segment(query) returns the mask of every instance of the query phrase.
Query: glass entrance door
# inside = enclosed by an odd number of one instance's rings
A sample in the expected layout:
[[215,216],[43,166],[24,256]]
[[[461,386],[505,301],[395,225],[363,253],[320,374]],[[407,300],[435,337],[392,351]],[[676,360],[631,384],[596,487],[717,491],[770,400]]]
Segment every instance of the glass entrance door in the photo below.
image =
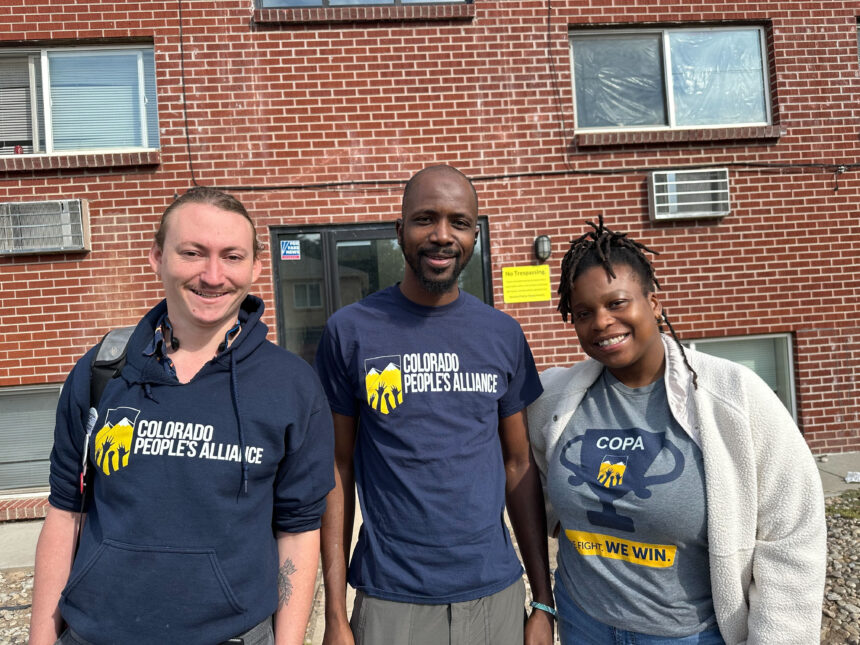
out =
[[[396,241],[394,225],[389,222],[354,226],[278,227],[272,229],[273,270],[275,282],[275,294],[278,311],[278,343],[312,363],[325,322],[333,312],[401,279],[403,274],[404,260]],[[479,218],[480,234],[471,260],[459,278],[460,287],[492,305],[489,281],[489,263],[486,218]]]

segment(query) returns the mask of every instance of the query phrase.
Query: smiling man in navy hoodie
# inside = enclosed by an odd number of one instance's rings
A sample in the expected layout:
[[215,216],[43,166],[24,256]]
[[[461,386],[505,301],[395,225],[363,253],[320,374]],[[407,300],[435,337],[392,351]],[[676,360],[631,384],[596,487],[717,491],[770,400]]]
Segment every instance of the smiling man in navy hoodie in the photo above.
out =
[[[216,643],[302,643],[310,609],[319,553],[319,530],[326,495],[333,485],[333,434],[328,405],[316,376],[305,362],[266,340],[262,300],[248,294],[261,269],[255,228],[244,206],[237,199],[214,189],[195,187],[166,209],[148,259],[164,286],[165,299],[140,320],[128,343],[127,362],[119,377],[109,381],[96,410],[89,410],[92,349],[73,368],[60,397],[51,463],[51,505],[38,543],[30,644],[55,643],[65,621],[68,626],[58,642],[83,644]],[[82,497],[79,481],[85,461],[92,476],[87,495],[79,550],[74,554]]]

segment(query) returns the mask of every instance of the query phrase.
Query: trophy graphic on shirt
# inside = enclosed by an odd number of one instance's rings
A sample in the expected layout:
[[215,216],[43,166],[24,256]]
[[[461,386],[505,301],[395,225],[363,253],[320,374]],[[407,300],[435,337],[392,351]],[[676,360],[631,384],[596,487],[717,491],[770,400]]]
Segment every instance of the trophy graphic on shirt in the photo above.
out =
[[[630,532],[635,528],[632,518],[618,514],[613,502],[632,491],[640,499],[649,498],[652,494],[648,487],[670,482],[678,478],[683,471],[685,459],[679,449],[665,436],[665,432],[654,433],[637,428],[625,429],[591,429],[567,442],[560,452],[560,463],[572,473],[567,480],[574,486],[587,484],[601,504],[601,511],[587,510],[587,518],[594,525]],[[646,475],[657,457],[665,449],[672,457],[674,466],[666,473]],[[578,464],[570,459],[576,455],[575,444],[580,444]]]

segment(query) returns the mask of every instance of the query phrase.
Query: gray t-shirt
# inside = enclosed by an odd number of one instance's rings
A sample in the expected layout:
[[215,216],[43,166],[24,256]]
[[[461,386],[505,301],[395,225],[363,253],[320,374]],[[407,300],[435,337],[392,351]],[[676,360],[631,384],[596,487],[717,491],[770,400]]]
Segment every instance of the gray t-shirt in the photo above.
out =
[[679,637],[696,633],[716,624],[711,593],[702,452],[671,415],[663,380],[641,388],[627,388],[604,369],[574,414],[548,464],[547,490],[561,520],[558,562],[562,582],[575,602],[593,618],[618,628],[660,636]]

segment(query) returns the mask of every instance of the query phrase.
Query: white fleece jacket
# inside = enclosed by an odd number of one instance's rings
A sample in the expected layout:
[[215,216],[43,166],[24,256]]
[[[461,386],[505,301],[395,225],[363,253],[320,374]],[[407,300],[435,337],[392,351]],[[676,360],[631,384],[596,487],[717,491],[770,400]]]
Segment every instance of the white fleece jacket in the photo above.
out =
[[[662,336],[666,352],[665,384],[672,415],[702,449],[708,510],[709,555],[713,600],[719,628],[727,645],[743,644],[810,645],[819,643],[826,560],[826,532],[822,487],[813,457],[788,411],[765,383],[750,370],[736,363],[688,350],[689,361],[698,375],[698,389],[694,389],[690,372],[683,363],[679,348],[670,337]],[[600,374],[604,366],[591,358],[568,368],[551,368],[540,375],[545,393],[528,408],[529,433],[545,491],[547,460],[587,390]],[[552,532],[559,519],[547,499],[548,524]]]

